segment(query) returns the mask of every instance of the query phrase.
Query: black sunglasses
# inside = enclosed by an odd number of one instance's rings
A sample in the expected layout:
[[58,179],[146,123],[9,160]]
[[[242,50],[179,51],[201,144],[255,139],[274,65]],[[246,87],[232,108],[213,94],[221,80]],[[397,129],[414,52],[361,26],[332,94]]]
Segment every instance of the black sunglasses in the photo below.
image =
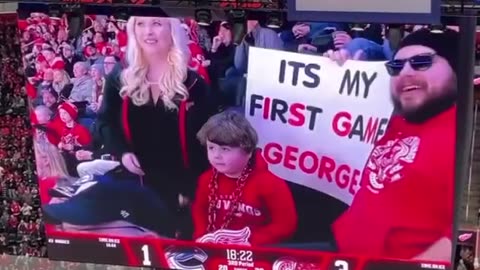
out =
[[403,59],[397,59],[389,61],[385,64],[388,72],[391,76],[398,76],[404,67],[407,62],[410,64],[411,68],[417,71],[423,71],[429,69],[432,65],[436,54],[432,53],[427,53],[425,54],[421,54],[413,56],[409,58]]

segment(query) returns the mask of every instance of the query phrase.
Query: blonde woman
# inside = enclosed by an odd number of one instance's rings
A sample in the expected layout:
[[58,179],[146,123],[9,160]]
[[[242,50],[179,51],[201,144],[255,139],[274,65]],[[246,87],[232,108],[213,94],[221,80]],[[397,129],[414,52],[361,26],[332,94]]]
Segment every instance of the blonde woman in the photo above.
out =
[[57,69],[53,71],[53,81],[52,86],[55,91],[60,95],[65,96],[63,97],[68,97],[73,87],[70,77],[66,71],[62,69]]
[[179,201],[184,202],[194,192],[196,179],[208,166],[204,151],[196,140],[195,135],[208,118],[216,112],[216,104],[212,99],[207,85],[196,73],[188,69],[189,53],[187,36],[178,19],[174,18],[148,17],[131,17],[127,24],[128,45],[126,54],[127,66],[120,74],[110,74],[106,80],[102,108],[99,114],[98,123],[104,131],[106,148],[122,163],[124,169],[146,186],[156,192],[173,213],[178,207]]
[[50,177],[66,178],[68,175],[66,165],[61,154],[56,146],[48,142],[42,141],[34,141],[34,147],[37,166],[37,175],[40,180]]
[[32,117],[32,124],[35,129],[34,130],[34,140],[38,142],[39,143],[45,141],[45,142],[48,140],[47,135],[47,126],[49,122],[52,118],[53,117],[53,113],[51,109],[44,105],[41,105],[34,108],[34,113]]
[[34,141],[34,148],[36,160],[37,175],[39,180],[39,187],[41,196],[40,197],[43,205],[50,202],[49,190],[58,185],[67,185],[74,181],[68,174],[66,165],[63,157],[56,146],[43,139],[42,141]]

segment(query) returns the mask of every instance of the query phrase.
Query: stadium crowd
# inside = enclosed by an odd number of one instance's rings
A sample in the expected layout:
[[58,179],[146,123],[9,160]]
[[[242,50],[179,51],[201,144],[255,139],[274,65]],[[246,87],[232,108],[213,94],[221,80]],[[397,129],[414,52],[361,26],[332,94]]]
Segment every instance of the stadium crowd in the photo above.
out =
[[0,195],[1,199],[0,232],[0,251],[11,255],[46,256],[45,239],[39,195],[35,172],[30,125],[27,110],[27,101],[24,92],[24,80],[21,60],[19,40],[17,36],[16,20],[10,20],[6,17],[0,25],[0,39],[5,41],[0,46],[0,56],[2,60],[0,64],[0,87],[1,91],[0,104]]
[[[32,143],[32,139],[27,107],[28,102],[26,98],[25,89],[24,72],[22,67],[20,45],[17,33],[17,19],[15,15],[0,15],[0,40],[6,41],[0,44],[0,182],[0,268],[8,270],[22,270],[73,269],[77,270],[90,269],[131,269],[127,267],[111,266],[61,262],[53,262],[43,258],[47,257],[45,230],[42,218]],[[27,257],[41,257],[31,259]]]

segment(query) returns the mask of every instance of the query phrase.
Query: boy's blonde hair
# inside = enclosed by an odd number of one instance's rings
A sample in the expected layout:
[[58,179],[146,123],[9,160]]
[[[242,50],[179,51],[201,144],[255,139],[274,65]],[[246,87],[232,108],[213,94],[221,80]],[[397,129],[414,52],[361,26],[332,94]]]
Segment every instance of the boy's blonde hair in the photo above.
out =
[[198,139],[202,145],[206,145],[206,142],[209,141],[216,144],[234,147],[239,147],[248,153],[252,153],[256,149],[258,142],[258,136],[255,130],[243,115],[234,111],[224,111],[209,118],[209,120],[205,123],[197,134]]

